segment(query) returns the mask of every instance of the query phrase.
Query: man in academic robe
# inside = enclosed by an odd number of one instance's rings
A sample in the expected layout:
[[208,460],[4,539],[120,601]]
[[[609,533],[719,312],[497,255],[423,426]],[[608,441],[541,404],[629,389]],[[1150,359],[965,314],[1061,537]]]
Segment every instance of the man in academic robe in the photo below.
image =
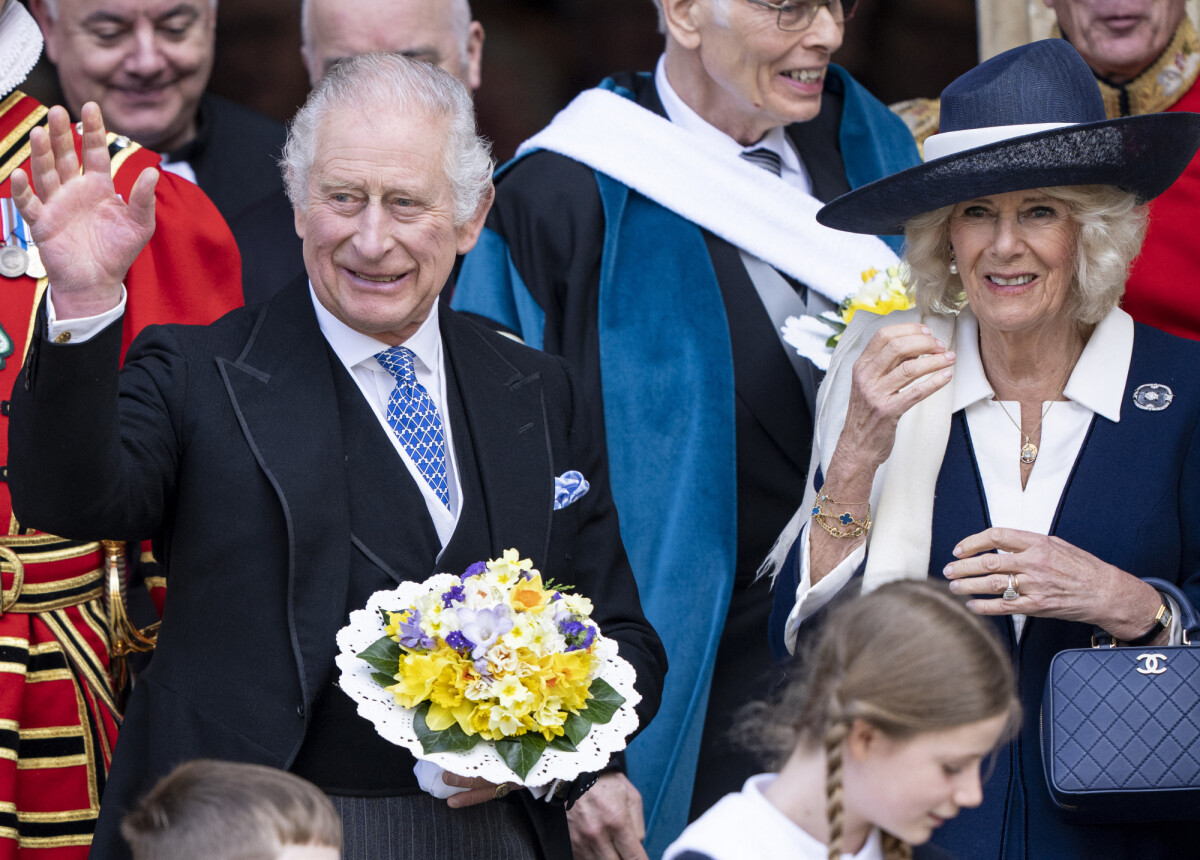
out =
[[[23,183],[13,189],[42,246],[52,282],[41,327],[16,387],[11,440],[26,462],[46,457],[44,469],[13,471],[14,499],[22,517],[65,534],[96,530],[129,538],[160,534],[171,588],[158,651],[133,691],[96,835],[98,857],[124,857],[117,826],[139,795],[182,760],[211,757],[288,768],[327,791],[344,818],[346,858],[430,856],[436,846],[454,856],[558,858],[570,851],[564,806],[592,783],[585,777],[537,793],[444,773],[438,787],[467,789],[443,802],[420,789],[411,753],[382,739],[337,686],[335,634],[373,593],[517,549],[543,572],[593,600],[593,618],[637,672],[639,724],[646,725],[657,707],[665,665],[662,647],[644,616],[620,539],[603,457],[564,362],[534,352],[438,306],[437,297],[456,258],[476,241],[492,196],[491,159],[476,132],[470,97],[458,81],[436,67],[394,55],[368,54],[343,63],[322,81],[294,121],[284,161],[308,274],[264,305],[237,312],[210,327],[160,327],[142,335],[119,376],[116,363],[122,273],[153,227],[152,172],[141,175],[126,208],[106,187],[99,109],[84,108],[84,172],[60,148],[66,114],[51,115],[51,137],[35,136],[35,171],[50,178],[42,200]],[[570,504],[556,505],[555,478],[579,471],[590,486]],[[57,332],[84,324],[100,327],[96,336],[60,344]],[[98,224],[110,225],[111,242],[91,241]],[[65,485],[77,491],[74,505],[54,498]]]
[[[106,555],[99,540],[118,535],[97,531],[68,539],[40,532],[13,517],[7,480],[9,468],[37,471],[40,462],[19,463],[7,447],[11,392],[32,338],[36,314],[47,284],[37,247],[12,201],[11,176],[15,168],[29,169],[30,131],[45,125],[48,109],[19,90],[43,49],[36,22],[17,0],[0,3],[0,179],[0,209],[5,230],[0,255],[0,383],[5,399],[0,402],[0,514],[5,524],[0,542],[0,727],[0,859],[7,860],[84,860],[88,854],[120,720],[120,695],[110,676],[112,650],[130,631],[114,624],[110,610],[121,601],[104,601]],[[156,187],[157,231],[143,252],[133,261],[125,280],[128,296],[127,310],[116,336],[121,354],[145,325],[169,322],[209,323],[241,303],[238,253],[223,219],[199,189],[178,177],[164,177]],[[126,197],[142,169],[159,164],[159,156],[111,133],[107,138],[114,191]],[[150,591],[161,609],[162,578],[149,576]],[[81,490],[65,489],[63,503],[73,504]],[[147,543],[141,573],[153,567]],[[113,555],[120,558],[121,546],[111,545]]]
[[603,423],[626,545],[652,622],[664,640],[673,668],[657,723],[630,748],[626,763],[633,786],[620,774],[610,774],[572,813],[572,834],[607,835],[610,853],[591,854],[577,841],[581,856],[641,858],[642,803],[651,857],[666,847],[686,823],[761,768],[728,738],[736,708],[769,690],[772,659],[765,634],[770,584],[755,580],[757,569],[800,499],[810,453],[813,400],[822,372],[780,339],[786,317],[819,314],[862,287],[862,271],[896,262],[883,242],[822,229],[812,217],[822,201],[917,161],[905,127],[846,73],[830,63],[853,2],[784,4],[784,10],[753,0],[667,0],[658,4],[667,47],[653,74],[615,76],[581,95],[499,172],[495,205],[480,243],[464,262],[452,302],[571,362]]

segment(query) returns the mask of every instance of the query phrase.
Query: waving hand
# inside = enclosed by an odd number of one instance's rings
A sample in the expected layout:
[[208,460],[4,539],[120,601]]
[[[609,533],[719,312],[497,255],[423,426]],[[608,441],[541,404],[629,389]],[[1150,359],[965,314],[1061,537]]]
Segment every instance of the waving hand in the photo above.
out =
[[62,107],[53,107],[49,113],[48,131],[39,127],[32,130],[30,170],[37,194],[24,170],[13,171],[11,183],[13,197],[24,219],[28,222],[50,280],[56,310],[60,319],[70,319],[99,314],[116,306],[120,299],[121,285],[130,266],[154,232],[154,190],[158,172],[148,167],[137,179],[126,203],[114,189],[103,121],[99,107],[90,101],[82,109],[83,168],[81,173],[68,115]]

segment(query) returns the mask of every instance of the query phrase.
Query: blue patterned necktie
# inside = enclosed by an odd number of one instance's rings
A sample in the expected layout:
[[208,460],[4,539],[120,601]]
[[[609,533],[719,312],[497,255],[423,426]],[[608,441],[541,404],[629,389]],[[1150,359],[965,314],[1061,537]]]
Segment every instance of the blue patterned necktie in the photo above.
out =
[[414,354],[408,348],[396,346],[379,353],[375,357],[382,367],[396,379],[396,385],[390,397],[387,412],[388,423],[427,483],[434,491],[444,506],[449,507],[448,483],[444,449],[445,439],[441,420],[436,406],[425,388],[417,381],[414,366]]

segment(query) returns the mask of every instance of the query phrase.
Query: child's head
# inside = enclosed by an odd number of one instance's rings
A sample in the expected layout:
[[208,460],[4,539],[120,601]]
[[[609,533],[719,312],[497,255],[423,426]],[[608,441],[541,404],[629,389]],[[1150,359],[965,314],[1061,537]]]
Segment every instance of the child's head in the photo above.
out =
[[906,581],[889,585],[832,609],[817,636],[804,647],[801,666],[778,704],[760,709],[750,719],[761,744],[787,757],[820,748],[825,750],[827,807],[830,830],[830,857],[839,857],[844,826],[864,821],[890,834],[888,856],[909,856],[907,844],[925,842],[939,822],[981,802],[980,762],[993,748],[1014,732],[1021,718],[1011,663],[996,637],[956,599],[931,583]]
[[122,823],[122,833],[131,846],[134,860],[338,860],[341,855],[341,820],[327,797],[310,783],[287,772],[263,766],[212,760],[196,760],[181,765],[160,781]]

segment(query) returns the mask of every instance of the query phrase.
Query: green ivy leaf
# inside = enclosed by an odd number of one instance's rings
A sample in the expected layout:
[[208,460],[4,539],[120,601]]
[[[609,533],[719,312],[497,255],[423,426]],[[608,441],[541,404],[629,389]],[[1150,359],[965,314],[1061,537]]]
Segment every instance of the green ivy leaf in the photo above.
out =
[[431,703],[426,701],[419,706],[414,715],[414,730],[426,754],[445,752],[466,752],[473,748],[479,740],[479,735],[467,735],[457,723],[442,731],[434,731],[427,725],[426,718]]
[[576,744],[572,742],[566,735],[556,737],[550,742],[549,746],[554,749],[569,752],[574,752],[578,751]]
[[495,742],[496,749],[505,762],[520,779],[524,780],[543,754],[547,746],[547,742],[541,734],[532,731],[518,737],[507,737]]
[[587,711],[579,714],[569,713],[563,726],[564,730],[564,736],[574,745],[580,744],[590,731],[593,721]]
[[385,688],[393,686],[396,682],[393,676],[382,672],[373,672],[371,676],[376,683]]
[[626,700],[610,685],[601,678],[597,678],[592,681],[589,691],[591,697],[587,701],[586,711],[592,723],[605,724],[609,722],[617,710]]
[[395,683],[391,678],[398,672],[401,653],[399,644],[386,636],[378,640],[358,654],[358,657],[366,662],[378,671],[386,674],[389,678],[388,685]]

